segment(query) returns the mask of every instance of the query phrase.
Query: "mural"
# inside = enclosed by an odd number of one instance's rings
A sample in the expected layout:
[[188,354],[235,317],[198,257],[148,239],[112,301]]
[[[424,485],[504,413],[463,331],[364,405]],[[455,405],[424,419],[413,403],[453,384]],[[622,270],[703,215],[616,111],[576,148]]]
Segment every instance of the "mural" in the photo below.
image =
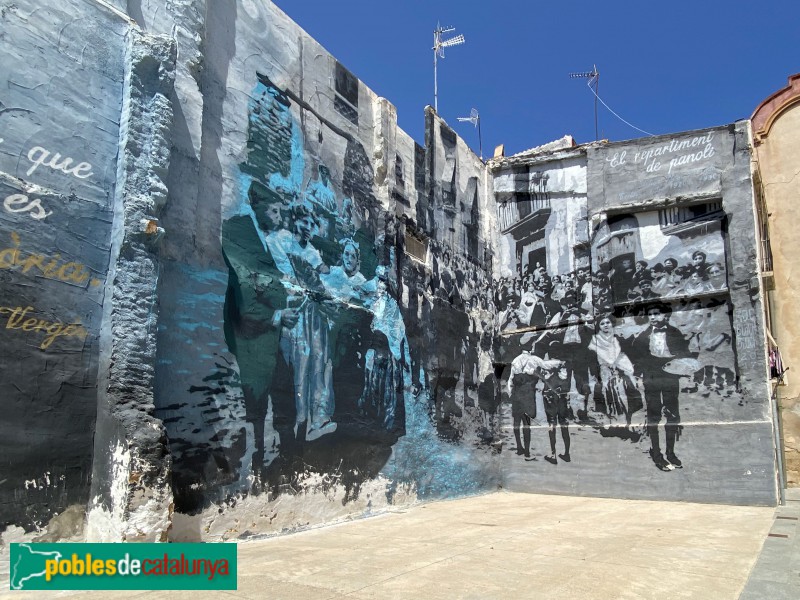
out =
[[[563,327],[547,330],[537,337],[527,333],[519,340],[523,350],[513,359],[507,383],[517,454],[531,460],[530,429],[538,414],[546,417],[550,440],[550,453],[544,459],[555,464],[555,425],[560,425],[565,449],[562,461],[571,462],[568,423],[573,422],[589,431],[594,429],[604,438],[617,438],[644,447],[649,442],[648,455],[661,471],[683,467],[675,449],[682,430],[679,398],[698,400],[712,409],[712,402],[727,403],[723,412],[733,413],[744,404],[737,386],[736,364],[729,305],[725,299],[711,297],[706,299],[695,298],[671,304],[658,301],[638,306],[640,316],[627,316],[625,312],[599,314],[593,323],[575,326],[575,343],[567,349],[559,338],[568,335]],[[698,418],[698,404],[694,403],[695,418],[712,420],[720,416],[713,410]]]
[[[319,458],[340,455],[319,447],[339,447],[356,469],[368,475],[384,465],[391,445],[404,433],[405,421],[403,394],[404,380],[410,377],[409,351],[404,322],[397,302],[396,262],[393,249],[382,243],[386,232],[378,229],[377,201],[371,189],[373,174],[363,148],[353,138],[336,140],[346,145],[342,191],[334,190],[330,168],[318,161],[307,168],[302,136],[291,110],[293,100],[262,75],[251,106],[248,161],[241,166],[245,187],[241,213],[223,224],[223,252],[230,271],[225,304],[225,339],[238,361],[248,421],[253,425],[255,449],[251,468],[266,481],[278,482],[294,472],[307,450]],[[358,442],[369,440],[372,451],[364,452]],[[274,436],[265,436],[265,428],[276,431]],[[325,133],[340,138],[335,130]]]
[[104,276],[108,267],[110,211],[88,203],[66,201],[65,197],[50,193],[32,195],[27,191],[0,179],[0,197],[6,198],[6,208],[30,206],[31,201],[48,206],[47,218],[34,220],[29,212],[0,212],[0,293],[0,364],[7,377],[13,376],[2,396],[6,446],[1,459],[4,483],[0,488],[0,525],[14,523],[33,528],[46,524],[53,511],[87,500],[92,457],[92,440],[96,408],[97,358]]
[[[6,83],[0,94],[0,371],[3,381],[0,400],[2,443],[0,463],[0,533],[10,524],[41,533],[53,516],[76,504],[80,512],[89,500],[96,415],[99,340],[111,242],[112,206],[121,104],[125,26],[85,3],[70,0],[41,12],[41,3],[22,0],[2,9],[3,34],[0,38],[0,50],[5,58],[0,65],[0,79]],[[30,69],[31,55],[41,56],[42,68]]]
[[500,265],[500,278],[494,282],[495,302],[501,331],[507,332],[547,327],[583,319],[592,312],[592,291],[588,245],[588,231],[585,174],[585,165],[571,157],[565,160],[517,166],[495,175],[494,183],[497,217],[502,236],[500,242],[507,250],[508,262]]
[[645,451],[658,469],[668,471],[684,467],[675,447],[682,433],[680,404],[691,402],[695,418],[703,421],[751,414],[752,410],[742,409],[744,400],[737,386],[737,375],[729,306],[724,300],[712,298],[707,300],[693,299],[678,306],[655,303],[640,306],[642,316],[601,315],[592,323],[574,326],[575,343],[567,347],[558,338],[569,334],[563,326],[549,330],[534,340],[526,335],[518,344],[522,349],[512,362],[506,386],[510,407],[512,438],[508,438],[515,453],[532,461],[531,428],[547,423],[550,452],[543,457],[556,465],[556,424],[560,427],[564,445],[563,462],[571,462],[569,426],[574,422],[581,434],[594,431],[602,437],[627,441]]
[[[222,225],[222,251],[228,271],[222,323],[227,354],[209,341],[200,360],[209,365],[209,375],[188,385],[193,394],[169,394],[171,401],[158,409],[168,428],[174,457],[174,488],[179,512],[194,513],[233,494],[266,490],[276,495],[304,489],[312,473],[345,489],[345,502],[357,499],[366,481],[382,481],[389,499],[400,486],[409,485],[418,497],[439,497],[486,489],[498,476],[486,463],[498,452],[500,391],[492,355],[497,343],[490,279],[479,260],[465,249],[466,237],[451,242],[429,239],[411,219],[395,217],[376,197],[375,171],[364,147],[334,115],[329,116],[261,74],[249,105],[246,157],[237,167],[240,194]],[[171,281],[194,294],[164,288],[159,294],[181,308],[161,321],[163,347],[197,343],[200,330],[184,307],[212,322],[219,276],[183,268],[170,275]],[[159,388],[165,393],[197,369],[159,346]],[[425,240],[426,253],[419,259],[405,247],[410,230]],[[454,199],[466,194],[476,203],[477,185],[454,189]],[[417,164],[416,146],[406,144],[416,152],[414,158],[393,162],[403,181],[402,163]],[[441,211],[430,210],[432,224],[444,218]]]
[[[502,335],[499,358],[510,367],[503,376],[504,436],[513,453],[506,458],[510,479],[524,481],[522,465],[539,461],[576,468],[584,460],[597,465],[598,457],[625,451],[606,445],[624,443],[655,469],[665,472],[697,467],[693,462],[705,460],[700,445],[682,453],[685,414],[690,411],[693,424],[749,418],[760,411],[743,390],[727,273],[727,220],[720,197],[653,210],[594,212],[590,233],[586,198],[580,193],[587,187],[571,178],[577,172],[572,162],[540,162],[528,167],[515,165],[496,172],[495,197],[510,261],[493,282],[494,302]],[[557,194],[548,190],[550,182],[571,182]],[[561,213],[572,215],[561,224],[556,216]],[[690,435],[701,435],[701,428],[692,428]],[[551,476],[563,481],[563,472]],[[706,171],[701,185],[710,179]]]
[[725,293],[727,289],[726,258],[723,235],[722,201],[709,202],[654,211],[617,215],[602,222],[593,241],[594,272],[601,288],[596,305],[599,309],[609,310],[611,305],[654,300],[658,298],[691,297],[700,295]]
[[[69,507],[94,505],[98,531],[118,539],[220,540],[286,531],[376,511],[391,505],[497,489],[756,504],[775,503],[774,453],[753,215],[747,123],[627,142],[575,145],[571,138],[485,165],[430,107],[426,110],[424,147],[398,129],[395,107],[371,91],[270,3],[208,3],[207,15],[170,11],[177,23],[142,14],[149,31],[166,33],[125,51],[130,24],[123,14],[77,0],[42,11],[36,2],[18,0],[3,11],[1,78],[10,83],[0,95],[0,319],[4,450],[0,455],[0,534],[16,524],[35,537]],[[123,77],[130,66],[131,79],[154,84],[154,106],[171,108],[172,128],[161,122],[143,154],[134,142],[119,170],[120,126],[131,116],[131,104],[122,105]],[[133,198],[147,218],[121,223],[117,175],[149,190]],[[148,301],[110,306],[137,270]],[[153,394],[128,392],[151,368],[151,335],[157,339]],[[148,269],[141,270],[124,239],[146,237]],[[154,495],[139,495],[142,473],[153,480]],[[119,249],[118,271],[109,281],[109,258]],[[27,57],[36,55],[49,67],[31,70]],[[207,35],[169,36],[174,26]],[[126,342],[139,339],[149,346],[143,354]],[[125,352],[130,361],[121,367],[113,352]]]

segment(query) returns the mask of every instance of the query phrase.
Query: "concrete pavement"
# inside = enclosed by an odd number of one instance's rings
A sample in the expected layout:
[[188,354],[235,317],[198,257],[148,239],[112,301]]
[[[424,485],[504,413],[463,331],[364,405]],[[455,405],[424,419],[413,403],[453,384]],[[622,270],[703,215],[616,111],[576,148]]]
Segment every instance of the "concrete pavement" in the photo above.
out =
[[[275,538],[239,543],[239,575],[237,592],[62,592],[57,596],[73,598],[168,598],[177,600],[203,598],[350,599],[555,598],[559,600],[598,598],[691,598],[738,599],[766,539],[784,542],[793,538],[766,538],[777,527],[796,527],[798,522],[773,518],[784,509],[645,501],[638,501],[500,492],[483,496],[420,505],[389,514]],[[9,593],[14,598],[49,596],[41,593]],[[760,595],[762,587],[755,585],[749,598],[777,597]]]
[[773,524],[765,541],[757,562],[751,573],[740,600],[761,600],[767,598],[771,600],[797,600],[800,596],[800,488],[785,490],[785,505],[778,507]]

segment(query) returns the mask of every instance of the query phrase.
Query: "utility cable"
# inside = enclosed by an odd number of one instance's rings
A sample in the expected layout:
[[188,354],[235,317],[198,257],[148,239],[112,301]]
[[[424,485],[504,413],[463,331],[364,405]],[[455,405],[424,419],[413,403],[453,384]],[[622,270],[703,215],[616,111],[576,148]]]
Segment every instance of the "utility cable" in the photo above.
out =
[[649,136],[654,136],[656,135],[635,126],[623,118],[607,105],[599,96],[592,87],[591,79],[587,84],[590,90],[600,103],[616,117],[623,122],[632,128],[645,134]]

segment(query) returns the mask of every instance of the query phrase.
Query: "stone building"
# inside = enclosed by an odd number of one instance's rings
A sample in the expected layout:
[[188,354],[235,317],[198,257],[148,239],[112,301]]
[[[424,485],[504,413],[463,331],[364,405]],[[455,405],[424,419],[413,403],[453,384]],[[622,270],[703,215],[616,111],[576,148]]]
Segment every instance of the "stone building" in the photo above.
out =
[[578,145],[570,138],[484,164],[429,106],[423,147],[398,128],[395,107],[377,95],[271,3],[147,0],[130,13],[124,1],[67,0],[55,4],[18,0],[3,12],[1,77],[9,83],[0,104],[0,238],[0,293],[3,435],[0,529],[4,541],[47,539],[214,541],[283,532],[373,513],[398,505],[504,488],[570,494],[770,505],[777,501],[776,466],[749,141],[749,122],[627,142]]
[[[788,85],[772,94],[759,105],[751,117],[755,165],[755,183],[762,225],[762,275],[769,290],[767,309],[771,321],[772,337],[770,345],[776,384],[784,368],[794,366],[800,354],[798,345],[797,292],[799,288],[793,277],[794,249],[797,238],[796,234],[797,210],[794,206],[799,184],[797,179],[800,123],[800,74],[789,76]],[[790,369],[783,376],[778,387],[787,486],[800,486],[800,382]]]

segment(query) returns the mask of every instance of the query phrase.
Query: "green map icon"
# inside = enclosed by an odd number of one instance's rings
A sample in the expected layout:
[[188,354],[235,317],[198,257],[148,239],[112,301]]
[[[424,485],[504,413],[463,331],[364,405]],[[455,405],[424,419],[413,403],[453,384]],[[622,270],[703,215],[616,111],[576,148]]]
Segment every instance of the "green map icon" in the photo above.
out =
[[45,561],[50,560],[58,560],[62,558],[61,553],[56,551],[44,551],[34,550],[30,544],[22,543],[13,545],[10,566],[10,590],[25,590],[27,584],[32,586],[26,589],[41,589],[41,587],[33,587],[30,582],[40,578],[45,579]]

